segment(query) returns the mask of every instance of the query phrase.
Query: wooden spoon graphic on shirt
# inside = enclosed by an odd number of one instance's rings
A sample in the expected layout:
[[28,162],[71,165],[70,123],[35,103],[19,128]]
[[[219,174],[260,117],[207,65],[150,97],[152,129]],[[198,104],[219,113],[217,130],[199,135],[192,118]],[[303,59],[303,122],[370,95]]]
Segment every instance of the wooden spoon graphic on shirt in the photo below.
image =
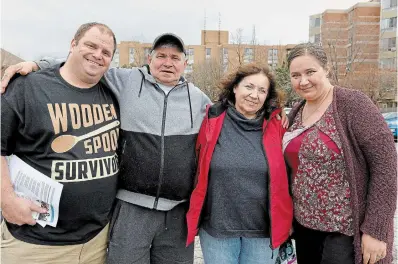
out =
[[113,128],[117,127],[120,123],[119,121],[115,121],[113,122],[108,124],[84,135],[79,136],[67,135],[62,135],[55,138],[51,144],[51,147],[54,152],[59,153],[63,153],[73,148],[79,141],[95,136]]

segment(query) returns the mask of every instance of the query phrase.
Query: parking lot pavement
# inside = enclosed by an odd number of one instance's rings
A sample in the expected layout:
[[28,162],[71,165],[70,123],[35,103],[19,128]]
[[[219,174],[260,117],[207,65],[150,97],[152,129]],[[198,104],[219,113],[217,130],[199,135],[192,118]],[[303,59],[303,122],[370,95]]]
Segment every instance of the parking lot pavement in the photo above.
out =
[[202,252],[200,246],[200,244],[198,236],[195,238],[195,242],[194,259],[194,264],[204,264],[204,262]]
[[[394,259],[393,264],[398,264],[398,209],[395,214],[394,229],[394,234],[395,234],[394,238],[393,253]],[[194,264],[204,264],[203,256],[200,247],[200,245],[198,237],[196,237],[195,242],[195,249]]]

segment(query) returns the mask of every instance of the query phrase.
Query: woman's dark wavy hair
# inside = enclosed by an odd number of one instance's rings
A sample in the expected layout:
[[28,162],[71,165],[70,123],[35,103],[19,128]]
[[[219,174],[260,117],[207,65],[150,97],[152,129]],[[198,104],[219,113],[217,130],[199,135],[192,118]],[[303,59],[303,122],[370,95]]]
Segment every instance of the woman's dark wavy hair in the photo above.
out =
[[270,114],[273,110],[282,106],[283,97],[283,93],[277,90],[275,78],[273,74],[270,70],[267,65],[262,65],[253,63],[240,66],[237,70],[229,74],[224,78],[220,82],[218,86],[221,91],[219,96],[219,100],[224,106],[228,106],[228,102],[235,104],[235,95],[233,90],[245,77],[256,74],[262,73],[268,78],[270,85],[268,89],[268,93],[265,101],[262,107],[259,112],[265,111],[265,118],[268,118]]

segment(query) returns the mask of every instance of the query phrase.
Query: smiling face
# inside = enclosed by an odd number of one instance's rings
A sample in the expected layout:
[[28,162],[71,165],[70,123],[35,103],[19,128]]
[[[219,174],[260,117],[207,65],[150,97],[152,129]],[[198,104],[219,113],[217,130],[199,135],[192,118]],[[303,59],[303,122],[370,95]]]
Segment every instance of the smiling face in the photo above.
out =
[[237,110],[239,112],[247,118],[251,119],[255,118],[257,113],[263,106],[267,96],[270,84],[269,80],[264,73],[260,73],[247,76],[240,81],[238,85],[236,85],[234,89],[235,97],[235,107]]
[[185,59],[184,53],[175,47],[164,47],[160,46],[154,50],[154,54],[148,55],[148,60],[151,74],[156,80],[158,82],[164,85],[171,86],[175,86],[179,81],[181,76],[185,69],[187,63]]
[[89,29],[78,41],[72,40],[68,61],[72,66],[75,75],[83,82],[89,84],[96,84],[108,69],[110,65],[112,58],[114,47],[114,41],[112,36],[104,29],[95,26]]
[[308,101],[315,101],[321,97],[326,92],[331,85],[327,77],[328,71],[324,69],[316,58],[310,55],[302,55],[304,56],[299,56],[293,59],[291,63],[289,68],[290,72],[291,83],[295,91],[303,98]]

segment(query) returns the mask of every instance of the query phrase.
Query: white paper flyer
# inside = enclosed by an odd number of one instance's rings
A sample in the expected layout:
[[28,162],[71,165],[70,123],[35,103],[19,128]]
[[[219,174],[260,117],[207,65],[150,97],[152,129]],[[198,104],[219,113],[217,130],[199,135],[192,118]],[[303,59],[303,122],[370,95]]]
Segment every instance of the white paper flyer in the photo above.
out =
[[39,213],[33,212],[32,215],[36,220],[37,223],[44,227],[47,224],[53,227],[56,227],[59,214],[59,204],[63,186],[62,184],[53,180],[37,170],[30,166],[15,155],[12,155],[9,160],[9,168],[11,181],[15,191],[18,196],[28,199],[36,203],[37,205],[47,209],[47,213]]

